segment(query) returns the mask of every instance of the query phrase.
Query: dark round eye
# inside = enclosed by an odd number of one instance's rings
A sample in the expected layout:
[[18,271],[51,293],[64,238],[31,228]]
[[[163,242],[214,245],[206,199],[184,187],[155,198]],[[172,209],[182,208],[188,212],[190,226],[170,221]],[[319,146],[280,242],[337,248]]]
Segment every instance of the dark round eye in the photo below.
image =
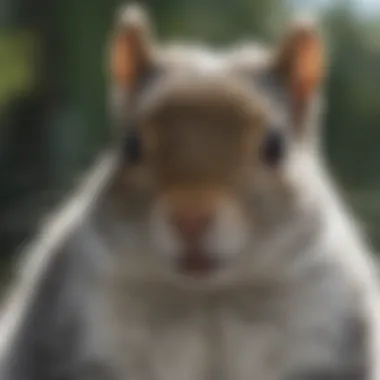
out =
[[141,140],[138,132],[134,128],[127,133],[127,134],[125,138],[123,149],[124,149],[124,157],[127,162],[133,165],[137,164],[141,158]]
[[284,141],[283,135],[280,131],[276,130],[269,130],[264,140],[262,148],[261,156],[264,163],[271,166],[277,166],[281,161],[283,157],[285,152]]

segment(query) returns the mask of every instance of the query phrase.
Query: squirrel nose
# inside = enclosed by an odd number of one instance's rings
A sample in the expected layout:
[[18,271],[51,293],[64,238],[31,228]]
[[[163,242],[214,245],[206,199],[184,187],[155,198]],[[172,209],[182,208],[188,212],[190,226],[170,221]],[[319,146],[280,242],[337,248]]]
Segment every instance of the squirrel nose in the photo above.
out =
[[171,219],[172,224],[180,236],[185,242],[189,243],[193,243],[199,241],[204,235],[212,222],[213,216],[212,212],[190,210],[188,211],[176,212],[172,214]]

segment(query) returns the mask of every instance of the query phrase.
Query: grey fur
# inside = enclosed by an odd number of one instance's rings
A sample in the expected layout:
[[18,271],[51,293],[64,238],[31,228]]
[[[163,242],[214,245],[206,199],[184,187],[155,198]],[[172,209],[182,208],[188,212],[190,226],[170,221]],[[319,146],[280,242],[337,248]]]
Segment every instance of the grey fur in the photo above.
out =
[[[84,336],[87,328],[86,313],[86,302],[92,291],[91,287],[98,274],[98,266],[101,262],[101,252],[97,249],[96,240],[88,236],[87,222],[93,213],[99,196],[107,186],[107,177],[112,175],[113,157],[108,153],[97,163],[79,191],[53,220],[42,231],[41,236],[26,254],[23,271],[16,279],[16,287],[11,289],[8,301],[2,311],[0,358],[0,378],[5,380],[81,379],[110,378],[108,374],[100,377],[101,371],[106,371],[105,367],[95,359],[82,354],[87,350],[83,347],[85,340]],[[55,234],[52,245],[47,241],[50,235]],[[35,264],[35,274],[28,273],[32,268]],[[14,319],[17,319],[16,325],[12,326]],[[53,232],[58,227],[58,233]]]
[[[157,366],[150,361],[166,349],[165,336],[174,330],[183,335],[183,346],[177,346],[179,352],[187,346],[188,355],[205,349],[209,369],[200,378],[214,380],[245,379],[247,375],[230,367],[237,359],[234,354],[246,355],[252,353],[253,364],[259,348],[273,343],[276,348],[269,357],[260,358],[267,361],[265,366],[261,363],[258,368],[259,379],[292,380],[360,380],[375,379],[369,375],[372,365],[368,349],[369,334],[375,334],[362,302],[365,296],[359,285],[366,275],[357,266],[359,277],[355,280],[336,257],[328,260],[318,260],[305,266],[301,272],[284,282],[269,281],[260,285],[254,282],[237,284],[220,291],[201,292],[175,286],[145,273],[122,277],[120,282],[113,274],[111,262],[121,263],[125,261],[114,249],[123,239],[112,226],[119,223],[109,211],[107,181],[98,181],[99,189],[95,194],[90,191],[92,186],[83,188],[88,197],[66,232],[65,239],[60,241],[49,251],[45,270],[34,279],[33,292],[28,301],[28,306],[22,310],[19,322],[2,347],[0,365],[2,380],[115,380],[138,379],[158,380],[171,378],[198,379],[194,368],[186,375],[179,366],[176,378],[170,371],[163,377],[167,367]],[[118,342],[114,348],[107,347],[106,340],[108,327],[95,311],[106,306],[117,313],[107,321],[113,327],[117,327],[117,334],[124,334],[140,341],[139,331],[146,322],[151,334],[134,347],[124,347]],[[106,282],[110,288],[112,297],[99,302]],[[102,177],[107,178],[113,163],[109,163],[102,168]],[[258,345],[248,340],[250,325]],[[203,331],[206,346],[195,338]],[[42,255],[43,245],[39,245],[39,250],[33,251],[35,255]],[[243,343],[248,345],[241,353],[239,346]],[[166,363],[177,367],[178,363],[170,360]],[[242,334],[229,341],[240,329]],[[131,329],[125,324],[129,322],[136,325]],[[138,311],[139,305],[145,305],[143,310]],[[306,245],[313,242],[306,238]],[[91,176],[100,176],[98,171]],[[130,357],[136,357],[128,364]],[[322,322],[327,315],[326,323]]]

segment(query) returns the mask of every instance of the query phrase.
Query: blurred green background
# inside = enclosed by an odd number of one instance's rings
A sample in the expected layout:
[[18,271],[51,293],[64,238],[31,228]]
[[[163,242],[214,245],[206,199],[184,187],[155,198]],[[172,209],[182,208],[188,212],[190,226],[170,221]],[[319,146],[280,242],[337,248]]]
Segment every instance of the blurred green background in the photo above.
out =
[[[89,167],[108,139],[110,127],[106,111],[105,59],[104,47],[115,8],[121,1],[111,0],[0,0],[0,240],[1,258],[8,259],[20,245],[36,232],[40,220],[75,184],[78,177]],[[380,0],[355,0],[351,1],[327,0],[146,0],[155,19],[157,32],[162,39],[187,38],[221,44],[241,39],[258,38],[266,42],[275,41],[294,12],[305,11],[315,12],[320,18],[330,51],[330,74],[326,89],[328,105],[325,123],[325,140],[330,166],[348,200],[355,208],[376,249],[380,248],[380,14]]]

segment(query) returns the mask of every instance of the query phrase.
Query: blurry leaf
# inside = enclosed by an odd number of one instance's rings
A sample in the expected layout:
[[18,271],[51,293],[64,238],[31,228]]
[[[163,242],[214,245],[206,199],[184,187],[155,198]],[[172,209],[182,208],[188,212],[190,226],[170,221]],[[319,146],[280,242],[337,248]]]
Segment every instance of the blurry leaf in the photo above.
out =
[[37,40],[36,36],[29,31],[18,31],[2,30],[0,34],[0,109],[15,97],[27,92],[35,85],[36,79]]

